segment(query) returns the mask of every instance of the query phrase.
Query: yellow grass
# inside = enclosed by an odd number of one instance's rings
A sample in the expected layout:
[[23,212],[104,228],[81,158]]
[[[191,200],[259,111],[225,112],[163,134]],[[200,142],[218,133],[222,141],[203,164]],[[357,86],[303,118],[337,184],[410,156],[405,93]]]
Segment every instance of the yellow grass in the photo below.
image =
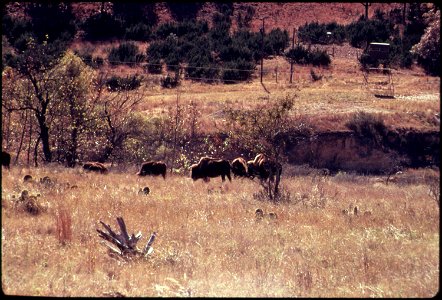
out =
[[[335,177],[295,176],[296,172],[286,169],[282,179],[283,193],[290,193],[290,201],[276,205],[253,196],[260,190],[259,184],[250,180],[235,179],[222,183],[219,177],[208,182],[192,181],[189,176],[174,175],[166,178],[138,177],[133,172],[119,173],[111,170],[109,175],[87,174],[79,169],[69,169],[54,166],[34,169],[14,168],[10,171],[2,170],[2,289],[7,295],[62,296],[201,296],[359,297],[432,297],[439,290],[439,206],[430,194],[426,178],[439,178],[439,172],[428,170],[410,170],[386,185],[385,178],[339,174]],[[117,229],[116,219],[119,215],[124,217],[129,233],[143,232],[139,247],[144,246],[153,230],[159,234],[153,245],[154,251],[150,258],[127,261],[110,257],[95,229],[101,229],[100,220]],[[15,208],[13,203],[24,188],[32,195],[39,193],[38,201],[46,210],[35,216]],[[48,175],[56,184],[49,189],[38,184],[23,183],[24,174],[30,174],[37,179]],[[278,219],[256,222],[254,213],[257,208],[277,213]],[[146,185],[150,188],[150,195],[139,195],[138,190]],[[359,213],[353,214],[356,205]]]

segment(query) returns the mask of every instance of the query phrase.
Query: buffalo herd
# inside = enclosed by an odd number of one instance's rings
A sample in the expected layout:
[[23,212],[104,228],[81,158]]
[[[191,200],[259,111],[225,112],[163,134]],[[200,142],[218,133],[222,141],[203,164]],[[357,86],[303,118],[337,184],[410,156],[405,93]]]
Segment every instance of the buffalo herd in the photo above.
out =
[[[236,158],[230,163],[228,160],[210,157],[201,157],[198,163],[191,165],[190,170],[191,177],[194,181],[201,179],[205,182],[210,181],[210,178],[221,177],[222,181],[224,182],[226,178],[231,182],[231,173],[235,177],[242,177],[252,179],[256,177],[262,180],[267,180],[274,181],[275,176],[280,176],[282,172],[282,167],[280,163],[273,160],[264,154],[258,154],[253,160],[247,161],[241,157]],[[151,160],[142,164],[140,169],[136,174],[140,176],[146,176],[148,175],[157,176],[161,175],[165,180],[167,167],[165,163],[161,161],[157,162]]]
[[[202,178],[206,183],[212,178],[220,176],[224,183],[226,176],[231,182],[231,172],[236,177],[242,177],[252,179],[256,177],[262,180],[267,180],[274,181],[276,175],[279,178],[282,172],[282,165],[278,162],[268,157],[267,155],[260,153],[252,160],[247,161],[241,157],[236,158],[230,163],[228,160],[215,158],[205,156],[200,159],[198,163],[191,166],[191,178],[195,181]],[[152,175],[155,176],[162,176],[165,180],[167,167],[165,163],[160,161],[158,162],[151,160],[142,164],[140,170],[136,174],[140,176]],[[99,162],[87,162],[82,165],[84,170],[103,174],[107,174],[108,170],[105,165]],[[9,169],[11,157],[9,153],[2,151],[2,166]]]
[[226,176],[231,182],[231,171],[235,177],[239,177],[252,178],[257,177],[261,180],[267,180],[274,181],[276,176],[280,177],[282,170],[282,165],[278,162],[269,158],[269,157],[264,154],[258,154],[253,160],[247,161],[241,157],[234,159],[231,164],[226,160],[207,157],[202,157],[198,163],[191,166],[191,177],[193,180],[202,179],[207,182],[210,177],[216,177],[221,176],[223,182],[224,181]]

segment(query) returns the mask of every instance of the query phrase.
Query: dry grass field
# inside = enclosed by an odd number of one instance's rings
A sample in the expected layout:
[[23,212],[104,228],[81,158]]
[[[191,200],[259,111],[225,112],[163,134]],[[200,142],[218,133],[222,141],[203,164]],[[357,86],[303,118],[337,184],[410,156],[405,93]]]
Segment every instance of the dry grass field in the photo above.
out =
[[[137,109],[149,116],[166,116],[175,109],[177,101],[183,108],[193,102],[199,112],[202,132],[218,131],[223,128],[224,116],[222,112],[227,108],[248,109],[265,104],[286,95],[296,95],[295,105],[292,114],[297,117],[301,116],[318,131],[346,130],[345,124],[354,112],[359,111],[380,114],[387,126],[394,128],[412,128],[418,130],[437,130],[441,124],[434,120],[440,115],[440,78],[427,76],[419,67],[415,66],[411,69],[392,70],[392,78],[394,86],[394,99],[376,97],[364,84],[364,74],[360,69],[357,58],[361,51],[346,44],[329,46],[326,50],[333,54],[331,67],[327,68],[295,65],[292,83],[290,83],[290,65],[283,57],[276,57],[264,60],[264,73],[262,85],[260,79],[260,66],[255,70],[253,79],[249,82],[232,84],[202,83],[183,79],[177,89],[163,89],[159,83],[159,75],[145,74],[141,67],[120,66],[107,68],[105,72],[110,76],[114,75],[123,76],[137,74],[144,77],[144,85],[134,93],[142,94],[144,99]],[[105,56],[115,44],[85,45],[80,43],[72,46],[76,51],[86,46],[93,50],[94,55]],[[316,81],[312,81],[311,70],[323,78]],[[140,50],[147,48],[146,43],[137,43]]]
[[[407,171],[388,182],[383,178],[340,173],[333,177],[313,176],[307,168],[285,166],[281,183],[286,202],[275,204],[261,199],[259,183],[248,179],[236,179],[222,183],[219,177],[207,183],[191,180],[189,176],[171,175],[165,179],[154,177],[139,178],[132,169],[125,172],[110,171],[107,175],[85,173],[80,168],[68,169],[56,166],[27,169],[18,167],[2,171],[2,289],[6,295],[99,297],[106,296],[172,296],[195,297],[205,296],[290,297],[433,297],[439,290],[439,206],[433,193],[439,186],[439,172],[428,169]],[[109,256],[96,231],[100,220],[117,230],[117,216],[123,216],[130,234],[140,231],[144,233],[139,246],[144,246],[153,230],[159,233],[153,245],[154,251],[148,258],[122,259]],[[36,200],[40,210],[35,216],[15,204],[25,188]],[[256,208],[278,214],[276,219],[255,220]],[[22,181],[27,173],[36,180],[48,175],[53,185]],[[150,195],[140,195],[137,191],[144,186],[150,187]]]

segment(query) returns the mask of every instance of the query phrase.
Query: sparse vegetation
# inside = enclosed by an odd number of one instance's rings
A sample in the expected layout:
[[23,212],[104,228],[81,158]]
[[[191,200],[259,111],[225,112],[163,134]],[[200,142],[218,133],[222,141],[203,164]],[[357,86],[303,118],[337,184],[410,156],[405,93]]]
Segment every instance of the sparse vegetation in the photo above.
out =
[[[169,176],[166,184],[162,178],[138,179],[136,175],[111,171],[108,175],[86,174],[76,169],[52,168],[27,169],[35,178],[51,173],[57,183],[76,182],[78,189],[56,187],[40,191],[42,195],[51,205],[49,211],[34,215],[18,212],[10,205],[12,198],[22,187],[20,169],[15,169],[2,175],[2,280],[4,294],[11,295],[101,297],[109,294],[141,297],[154,296],[232,296],[369,297],[431,297],[438,291],[439,273],[439,207],[427,192],[427,186],[418,181],[408,185],[385,184],[376,177],[354,175],[340,178],[303,176],[283,177],[283,190],[290,194],[289,201],[275,204],[253,198],[258,183],[247,179],[234,179],[221,185],[214,180],[209,183],[199,182],[193,183],[188,176]],[[99,220],[113,225],[117,216],[123,216],[129,231],[141,229],[143,236],[139,243],[145,244],[151,233],[156,230],[158,234],[153,246],[154,251],[148,258],[126,261],[109,256],[96,231],[100,227]],[[261,208],[266,216],[260,222],[255,221],[256,208]],[[139,188],[144,187],[147,181],[150,189],[149,195],[138,195]],[[278,218],[270,219],[270,212],[276,214]],[[422,176],[415,172],[416,179]],[[37,186],[29,192],[35,193]]]
[[[439,291],[440,149],[440,78],[428,76],[408,50],[426,32],[432,37],[438,27],[424,17],[432,4],[407,3],[406,24],[402,24],[402,8],[389,15],[377,10],[369,20],[361,20],[362,26],[388,25],[392,65],[411,68],[394,70],[394,98],[376,98],[364,85],[358,59],[362,51],[343,41],[345,26],[334,23],[312,25],[322,39],[325,30],[334,32],[317,45],[312,39],[287,50],[288,32],[277,27],[283,22],[290,31],[301,24],[302,13],[314,6],[322,14],[324,3],[303,3],[298,18],[279,17],[270,7],[287,10],[294,3],[212,3],[196,4],[99,2],[95,3],[72,3],[76,15],[86,22],[71,22],[71,3],[51,7],[51,16],[65,22],[45,36],[46,18],[38,18],[46,4],[33,4],[35,17],[24,20],[19,11],[29,4],[11,2],[12,12],[3,16],[2,59],[2,148],[10,154],[10,169],[2,168],[2,290],[7,295],[63,297],[170,297],[432,297]],[[273,183],[239,177],[222,183],[220,178],[193,182],[188,171],[203,156],[252,159],[262,151],[283,164],[281,179]],[[143,246],[153,231],[158,232],[152,255],[146,258],[126,259],[109,255],[96,230],[102,221],[111,225],[117,217],[124,217],[129,232],[141,230]],[[161,159],[167,166],[167,179],[135,176],[142,162]],[[345,22],[356,21],[361,4],[332,4],[327,14]],[[80,166],[86,161],[105,161],[106,173],[85,172]],[[416,48],[420,64],[433,44],[426,36]],[[162,14],[159,26],[156,11],[170,12],[176,22],[171,22]],[[260,31],[262,15],[267,14],[264,37]],[[263,57],[262,79],[258,67]],[[89,12],[81,12],[82,5],[88,5]]]

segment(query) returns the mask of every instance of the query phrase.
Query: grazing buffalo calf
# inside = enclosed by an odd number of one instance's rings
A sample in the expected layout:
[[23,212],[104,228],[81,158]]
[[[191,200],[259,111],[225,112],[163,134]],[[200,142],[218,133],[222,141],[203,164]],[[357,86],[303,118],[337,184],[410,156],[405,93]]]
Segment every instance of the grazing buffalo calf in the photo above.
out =
[[98,173],[104,174],[108,173],[108,169],[101,163],[97,162],[87,162],[83,164],[83,169],[87,171],[100,172]]
[[5,168],[10,169],[10,166],[11,156],[8,152],[2,151],[1,160],[2,166],[7,167]]
[[247,163],[245,159],[241,157],[238,157],[232,161],[231,168],[232,172],[234,175],[234,177],[247,177],[248,175],[248,167]]
[[148,161],[148,162],[143,163],[140,170],[137,174],[137,175],[141,176],[152,175],[156,176],[161,175],[165,180],[167,167],[165,163],[163,162]]
[[226,175],[230,182],[231,180],[231,173],[230,175],[231,170],[230,163],[226,160],[207,157],[202,157],[198,164],[191,165],[191,177],[194,181],[201,178],[206,182],[209,181],[209,178],[213,178],[219,176],[221,176],[223,183],[225,180]]

